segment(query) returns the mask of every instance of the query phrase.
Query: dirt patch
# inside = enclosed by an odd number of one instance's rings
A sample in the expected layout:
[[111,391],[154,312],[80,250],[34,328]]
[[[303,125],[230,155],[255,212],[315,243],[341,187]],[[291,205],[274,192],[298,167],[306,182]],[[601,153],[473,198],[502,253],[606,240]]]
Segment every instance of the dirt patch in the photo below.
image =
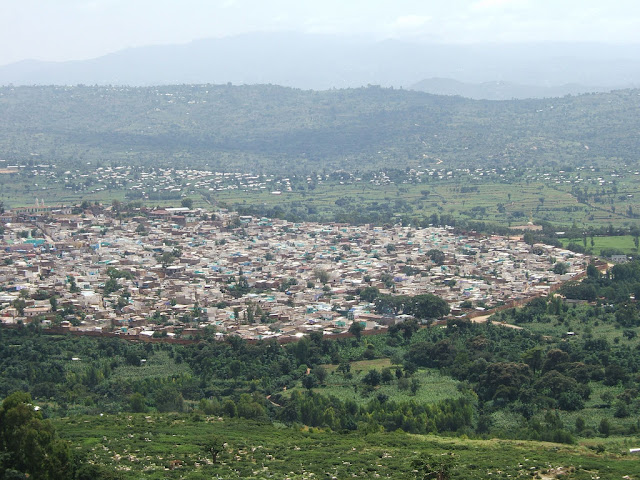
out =
[[545,473],[540,472],[538,475],[543,480],[555,480],[560,478],[564,475],[568,474],[576,470],[572,467],[566,468],[568,467],[554,467],[556,468],[551,468],[545,471]]
[[[480,316],[472,318],[471,319],[472,322],[477,323],[486,323],[491,315],[483,315],[485,316]],[[495,325],[497,325],[506,327],[520,330],[522,327],[502,322],[491,322]]]

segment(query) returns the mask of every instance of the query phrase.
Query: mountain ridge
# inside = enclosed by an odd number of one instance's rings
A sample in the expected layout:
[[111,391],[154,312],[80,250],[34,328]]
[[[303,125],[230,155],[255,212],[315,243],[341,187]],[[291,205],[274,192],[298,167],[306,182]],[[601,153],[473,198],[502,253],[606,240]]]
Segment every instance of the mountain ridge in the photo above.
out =
[[430,78],[449,78],[458,82],[475,84],[502,82],[549,88],[567,84],[594,85],[601,91],[633,87],[640,76],[640,48],[630,45],[550,43],[546,44],[484,44],[478,45],[422,44],[390,39],[375,41],[367,37],[348,37],[281,32],[244,34],[231,37],[196,40],[186,44],[158,45],[130,48],[92,59],[63,62],[45,62],[27,60],[0,67],[0,84],[5,85],[116,85],[147,86],[163,84],[275,84],[297,88],[316,90],[365,86],[370,84],[407,88]]

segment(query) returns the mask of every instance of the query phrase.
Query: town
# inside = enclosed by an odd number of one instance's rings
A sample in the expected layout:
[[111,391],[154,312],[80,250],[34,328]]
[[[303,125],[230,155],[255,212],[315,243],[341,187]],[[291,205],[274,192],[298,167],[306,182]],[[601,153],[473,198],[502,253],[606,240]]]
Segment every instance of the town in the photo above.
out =
[[[327,337],[346,334],[355,321],[365,332],[385,331],[389,326],[405,320],[410,316],[381,310],[374,300],[377,295],[434,295],[447,302],[452,317],[472,317],[495,307],[510,305],[550,292],[563,282],[583,276],[589,260],[581,254],[541,244],[529,245],[520,238],[457,233],[452,228],[304,223],[244,216],[222,209],[213,212],[187,206],[149,209],[141,206],[123,215],[117,204],[106,206],[85,202],[79,207],[47,207],[41,204],[9,210],[0,215],[4,231],[0,245],[0,317],[4,325],[36,323],[65,331],[117,334],[128,338],[154,338],[195,339],[208,334],[223,339],[232,334],[251,340],[274,338],[289,342],[316,331]],[[437,318],[420,319],[427,323]]]

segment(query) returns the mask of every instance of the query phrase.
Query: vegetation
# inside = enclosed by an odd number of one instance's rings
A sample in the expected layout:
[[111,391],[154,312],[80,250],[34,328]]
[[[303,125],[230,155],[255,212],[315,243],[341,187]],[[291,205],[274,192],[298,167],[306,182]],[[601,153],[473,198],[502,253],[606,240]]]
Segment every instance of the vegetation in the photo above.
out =
[[[125,414],[121,415],[83,416],[55,420],[56,425],[65,438],[82,449],[92,462],[107,466],[129,478],[163,479],[168,478],[208,478],[245,479],[283,478],[300,479],[312,477],[363,478],[421,478],[428,470],[411,462],[437,461],[432,467],[449,465],[450,479],[481,480],[488,478],[531,479],[537,475],[550,477],[562,472],[567,480],[589,480],[594,476],[605,478],[622,478],[637,472],[638,458],[620,454],[624,444],[605,441],[585,447],[506,440],[474,440],[407,434],[400,432],[340,433],[318,428],[290,427],[247,420],[183,414]],[[213,438],[223,442],[214,462],[209,449]]]
[[[584,281],[565,284],[557,295],[533,300],[523,308],[503,310],[481,325],[457,317],[443,326],[421,326],[448,312],[448,305],[432,295],[395,295],[392,277],[381,279],[392,295],[369,286],[358,293],[381,313],[416,317],[390,327],[386,335],[367,336],[357,318],[348,329],[354,337],[329,342],[320,332],[284,347],[273,341],[250,344],[236,337],[218,343],[208,331],[197,344],[131,343],[117,339],[43,335],[37,322],[13,329],[0,328],[0,469],[1,478],[271,478],[347,477],[486,478],[622,478],[638,470],[638,460],[624,455],[640,433],[640,263],[616,265],[603,274],[592,264]],[[75,204],[78,214],[103,208],[93,202],[104,201],[119,218],[141,214],[141,208],[170,200],[186,208],[216,205],[233,207],[243,214],[303,220],[330,220],[354,223],[430,225],[506,233],[508,227],[534,220],[543,228],[522,234],[535,251],[537,242],[561,244],[577,252],[638,254],[640,183],[632,163],[638,156],[637,90],[550,100],[484,102],[380,88],[310,92],[267,86],[181,86],[145,88],[77,87],[8,87],[0,89],[0,207],[31,203],[33,195]],[[128,293],[120,282],[129,273],[111,267],[102,293],[116,297],[121,309],[128,304]],[[159,253],[155,259],[167,269],[181,258],[180,249]],[[227,288],[236,296],[249,290],[242,273]],[[215,171],[246,171],[251,164],[251,175],[232,175],[217,184]],[[426,253],[434,265],[444,264],[446,254],[435,248]],[[330,271],[317,270],[314,279],[329,291]],[[19,311],[26,307],[26,293],[12,304]],[[59,310],[55,296],[50,304],[61,316],[75,313]],[[567,264],[556,262],[555,273],[566,273]],[[284,291],[298,282],[292,277],[282,285]],[[391,242],[381,247],[391,254],[396,246]],[[407,263],[407,275],[420,270]],[[494,325],[497,319],[518,329]],[[67,288],[79,289],[71,276]],[[549,464],[563,467],[550,473]]]
[[[37,325],[2,331],[0,395],[5,396],[16,390],[28,391],[42,407],[43,413],[54,418],[102,413],[108,416],[142,412],[161,425],[199,424],[256,421],[276,435],[279,429],[292,429],[285,437],[317,428],[320,436],[338,433],[356,443],[387,431],[421,435],[436,434],[480,438],[527,439],[569,444],[580,443],[606,450],[610,442],[638,439],[640,424],[634,420],[640,412],[640,341],[637,303],[629,295],[640,281],[640,262],[615,266],[603,275],[590,265],[588,277],[581,283],[564,287],[569,291],[593,290],[598,303],[571,306],[557,297],[535,299],[523,308],[503,311],[493,317],[523,327],[519,330],[459,319],[449,320],[445,328],[420,328],[415,320],[393,325],[388,334],[330,341],[317,334],[283,347],[272,341],[252,345],[232,336],[227,344],[208,339],[194,345],[136,344],[113,339],[73,338],[40,335]],[[191,440],[202,445],[181,459],[182,464],[228,468],[232,448],[219,446],[227,433],[214,430],[215,438]],[[458,475],[459,463],[437,463],[413,450],[414,469],[425,475],[442,470]],[[61,435],[73,435],[75,420],[58,421]],[[137,416],[144,439],[157,430]],[[263,448],[275,448],[281,441],[272,436],[273,443],[263,442]],[[404,442],[402,434],[397,433],[393,441]],[[163,420],[162,414],[183,414]],[[101,449],[89,444],[93,456]],[[316,471],[305,462],[302,469]],[[111,462],[101,459],[100,466]],[[582,478],[576,469],[574,478]]]
[[588,164],[604,157],[630,159],[637,157],[637,143],[632,140],[638,128],[637,118],[632,113],[638,105],[637,91],[629,90],[565,98],[551,102],[547,99],[500,102],[479,101],[375,87],[317,92],[270,86],[184,85],[174,86],[128,88],[78,86],[4,87],[0,99],[2,148],[8,161],[19,161],[35,152],[57,163],[69,165],[111,158],[120,163],[170,165],[178,161],[181,165],[242,168],[256,160],[258,169],[288,171],[304,169],[346,168],[364,165],[370,170],[392,162],[402,168],[419,164],[430,158],[439,158],[449,164],[504,167],[511,163],[536,165],[559,160],[568,164]]
[[[640,177],[636,175],[637,143],[632,141],[639,122],[632,114],[639,98],[635,90],[563,98],[494,102],[435,96],[416,92],[376,88],[307,92],[273,86],[186,85],[142,88],[78,87],[7,87],[0,89],[0,152],[0,200],[5,206],[32,205],[35,197],[53,202],[89,206],[97,200],[124,214],[129,207],[170,203],[197,207],[226,206],[245,214],[302,220],[456,226],[469,230],[489,230],[526,224],[529,219],[550,227],[547,232],[564,231],[580,246],[599,252],[598,236],[633,232],[640,213]],[[245,172],[251,179],[238,176],[216,177],[215,172]],[[633,239],[624,252],[637,249]]]

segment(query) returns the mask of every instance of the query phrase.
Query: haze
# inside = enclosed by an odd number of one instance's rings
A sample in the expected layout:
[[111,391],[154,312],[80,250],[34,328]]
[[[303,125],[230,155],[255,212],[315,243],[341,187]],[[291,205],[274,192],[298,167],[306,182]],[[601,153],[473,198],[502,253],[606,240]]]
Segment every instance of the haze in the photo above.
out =
[[27,59],[54,61],[89,59],[127,48],[149,45],[185,43],[198,39],[221,37],[253,32],[278,31],[366,36],[378,40],[387,38],[434,43],[506,43],[550,41],[561,42],[599,42],[628,44],[640,42],[640,3],[630,0],[604,2],[589,0],[456,0],[441,1],[405,0],[394,1],[290,0],[178,0],[58,0],[5,0],[0,21],[0,40],[4,46],[0,53],[0,66]]

